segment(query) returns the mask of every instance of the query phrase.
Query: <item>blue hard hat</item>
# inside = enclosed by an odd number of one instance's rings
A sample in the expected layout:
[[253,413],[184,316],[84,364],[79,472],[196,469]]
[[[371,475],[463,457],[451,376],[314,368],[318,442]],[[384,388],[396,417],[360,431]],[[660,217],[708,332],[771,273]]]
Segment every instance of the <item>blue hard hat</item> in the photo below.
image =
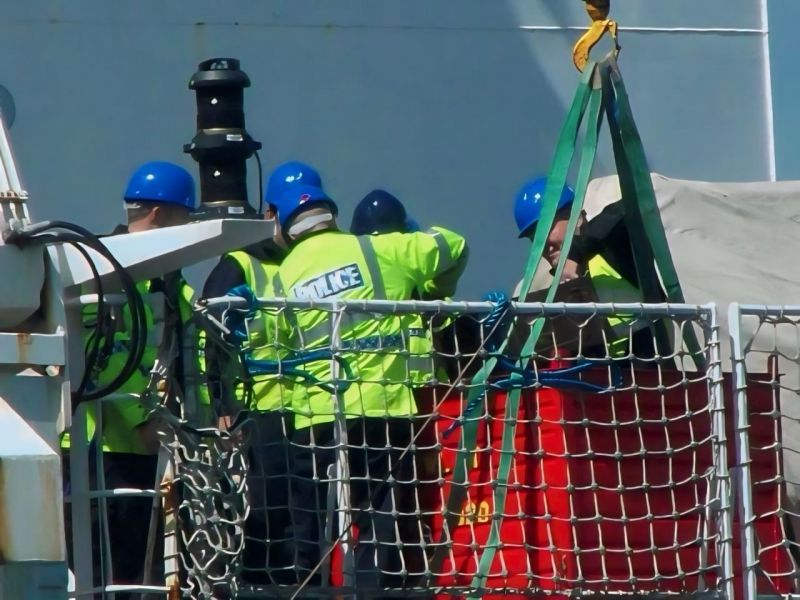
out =
[[419,227],[414,220],[409,218],[402,202],[388,192],[378,189],[370,192],[359,202],[354,211],[350,232],[355,235],[382,234],[389,233],[418,231]]
[[162,161],[151,161],[142,165],[134,172],[129,181],[124,194],[124,202],[152,202],[179,205],[191,211],[196,209],[194,180],[187,170],[173,163]]
[[297,161],[291,161],[278,166],[270,175],[265,196],[265,201],[268,205],[272,205],[276,208],[280,224],[283,228],[301,208],[307,208],[313,204],[324,203],[330,206],[334,214],[338,214],[338,209],[335,203],[328,197],[322,186],[321,178],[317,170],[305,163]]
[[408,217],[405,222],[405,233],[413,233],[421,231],[421,229],[418,223],[414,218]]
[[[514,207],[514,214],[520,238],[529,234],[529,229],[539,221],[543,205],[547,183],[547,177],[540,177],[526,183],[516,195]],[[573,202],[575,195],[573,189],[568,186],[564,186],[556,210],[560,210]]]

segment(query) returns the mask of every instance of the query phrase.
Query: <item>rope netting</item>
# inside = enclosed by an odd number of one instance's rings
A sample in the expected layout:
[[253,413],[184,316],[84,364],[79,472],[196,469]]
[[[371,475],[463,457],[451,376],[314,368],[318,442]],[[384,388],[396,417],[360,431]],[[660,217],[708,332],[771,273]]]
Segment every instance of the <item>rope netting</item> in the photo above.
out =
[[759,594],[789,594],[797,591],[800,551],[796,535],[800,528],[800,398],[800,307],[735,306],[731,307],[730,321],[735,373],[735,407],[736,411],[738,464],[742,466],[739,500],[739,507],[745,527],[742,559],[745,573],[745,597],[752,598]]
[[245,523],[248,516],[247,485],[247,465],[241,442],[234,434],[216,430],[195,430],[173,422],[170,427],[161,427],[161,447],[168,452],[171,460],[162,485],[166,546],[175,548],[172,555],[167,554],[166,569],[167,583],[173,590],[180,586],[187,598],[231,598],[236,596],[245,541]]
[[[576,592],[631,592],[700,593],[726,591],[732,580],[730,507],[717,333],[712,308],[683,305],[562,305],[375,301],[331,303],[267,300],[256,303],[230,297],[206,301],[200,312],[217,332],[208,334],[240,365],[237,423],[220,447],[241,449],[247,470],[210,456],[191,447],[191,436],[181,440],[176,474],[183,497],[179,526],[184,542],[211,553],[192,560],[186,590],[211,589],[208,582],[230,580],[240,596],[355,595],[359,598],[439,594],[462,596]],[[546,319],[545,331],[532,357],[517,355],[535,319]],[[474,394],[471,376],[492,356],[499,362],[491,378]],[[703,339],[703,357],[693,355],[682,342],[689,327]],[[507,397],[514,388],[523,388],[519,411],[508,415]],[[671,348],[656,340],[655,323],[668,332]],[[489,549],[495,553],[487,568],[480,562]]]

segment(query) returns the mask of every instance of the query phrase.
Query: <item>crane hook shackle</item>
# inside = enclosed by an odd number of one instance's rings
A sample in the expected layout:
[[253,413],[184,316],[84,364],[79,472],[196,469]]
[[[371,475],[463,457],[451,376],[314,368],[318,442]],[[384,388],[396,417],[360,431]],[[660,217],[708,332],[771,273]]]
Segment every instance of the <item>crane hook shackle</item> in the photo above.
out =
[[583,0],[587,12],[592,20],[590,28],[576,43],[573,49],[573,63],[579,71],[583,71],[589,60],[591,51],[599,42],[606,33],[610,31],[615,47],[615,56],[619,54],[620,48],[618,41],[618,27],[617,22],[608,18],[610,11],[610,0]]

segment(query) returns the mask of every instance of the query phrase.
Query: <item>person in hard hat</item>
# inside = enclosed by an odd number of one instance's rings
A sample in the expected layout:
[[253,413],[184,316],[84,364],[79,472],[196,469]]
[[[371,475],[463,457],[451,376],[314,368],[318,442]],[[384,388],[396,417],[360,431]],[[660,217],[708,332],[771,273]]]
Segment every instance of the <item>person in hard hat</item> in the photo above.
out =
[[[288,412],[291,383],[287,378],[276,375],[251,375],[237,356],[233,356],[217,343],[205,342],[205,363],[207,367],[207,391],[214,414],[221,427],[229,429],[234,422],[246,420],[244,427],[248,434],[248,498],[250,509],[245,526],[245,543],[243,555],[243,579],[251,583],[290,583],[295,580],[291,539],[289,500],[289,482],[290,468],[288,439],[293,427],[293,416]],[[275,237],[222,256],[207,278],[202,294],[204,298],[222,297],[242,286],[248,286],[257,298],[274,297],[273,280],[287,249],[282,244],[274,206],[267,203],[264,219],[276,225]],[[280,354],[278,346],[280,341],[266,311],[257,311],[256,316],[247,321],[245,345],[248,357],[258,360],[275,360]]]
[[[166,402],[183,401],[183,381],[197,359],[189,350],[195,337],[191,323],[192,291],[179,271],[136,284],[144,300],[147,332],[147,342],[140,365],[110,398],[102,400],[102,432],[95,432],[95,412],[89,409],[87,426],[93,449],[99,447],[104,454],[103,465],[106,489],[153,489],[158,487],[156,480],[158,444],[156,424],[150,416],[151,409],[140,396],[148,389],[151,370],[157,360],[167,365],[170,372],[168,389],[158,391],[167,395]],[[116,227],[112,235],[143,232],[187,223],[195,206],[195,184],[189,172],[174,163],[156,161],[143,164],[131,176],[123,196],[128,224]],[[107,500],[113,583],[142,584],[148,534],[153,502],[151,498],[120,495]],[[104,336],[100,341],[100,351],[89,380],[89,389],[97,389],[113,381],[121,371],[134,344],[128,329],[131,319],[130,308],[126,305],[99,316],[95,305],[84,308],[84,324],[88,336],[96,335],[98,319],[108,320]],[[62,446],[67,452],[72,441],[66,433],[62,439]],[[118,593],[119,598],[128,598],[130,594]]]
[[[356,586],[392,587],[404,584],[402,553],[393,514],[399,489],[410,482],[409,459],[400,457],[411,442],[416,405],[409,383],[404,321],[400,316],[344,313],[335,344],[342,371],[334,378],[330,359],[310,361],[304,366],[308,379],[295,385],[291,401],[296,423],[292,439],[293,457],[292,502],[298,574],[302,582],[320,562],[324,545],[321,534],[329,524],[326,510],[329,475],[335,465],[349,470],[349,503],[358,533],[355,555]],[[296,161],[279,166],[270,177],[268,201],[276,205],[281,229],[290,249],[279,270],[276,292],[292,300],[369,299],[410,300],[417,290],[423,298],[443,298],[453,294],[468,257],[465,238],[441,227],[430,233],[391,233],[375,236],[356,236],[339,230],[336,222],[338,206],[325,191],[319,174],[312,166]],[[332,313],[323,309],[294,309],[284,325],[296,346],[308,351],[331,349]],[[347,464],[335,460],[345,436],[347,440]]]
[[419,231],[419,226],[414,219],[408,216],[406,209],[402,202],[389,192],[380,189],[376,189],[368,193],[357,205],[354,211],[349,232],[355,235],[375,235],[387,233],[409,233]]
[[[354,211],[349,232],[354,235],[378,235],[392,233],[413,233],[421,230],[416,221],[410,217],[401,201],[387,191],[377,189],[368,193],[357,205]],[[415,385],[420,387],[434,380],[433,347],[433,340],[424,318],[420,315],[409,315],[408,331],[409,339],[409,373]],[[412,299],[421,299],[421,293],[415,290]],[[435,230],[430,231],[435,234]]]
[[[433,409],[433,397],[429,392],[430,386],[447,381],[448,375],[445,369],[452,366],[453,360],[440,360],[435,354],[435,346],[446,347],[450,356],[456,356],[454,340],[456,333],[451,319],[437,315],[409,314],[408,327],[409,372],[415,392],[416,405],[429,414]],[[349,232],[355,235],[379,235],[393,233],[412,233],[421,231],[417,221],[409,215],[403,203],[386,190],[377,189],[369,192],[355,207]],[[438,478],[439,457],[436,450],[417,452],[412,458],[416,461],[415,469],[421,484],[433,482]],[[424,559],[411,544],[404,557],[411,569],[424,567]],[[417,509],[412,505],[422,494],[413,494],[407,500],[412,504],[410,511]],[[435,510],[435,506],[420,506],[423,514]],[[405,524],[409,527],[419,528],[418,519],[414,519]],[[412,298],[419,299],[421,295],[416,290]],[[425,528],[429,527],[428,523],[422,523]],[[412,533],[406,537],[414,538]]]
[[[602,303],[641,303],[643,299],[638,283],[630,238],[624,220],[624,206],[619,201],[606,207],[597,217],[588,222],[584,211],[579,217],[574,238],[562,274],[561,283],[584,277],[589,278],[596,293],[596,301]],[[646,322],[615,315],[607,319],[611,334],[606,345],[609,357],[618,358],[629,354],[629,335],[632,330],[634,354],[638,357],[652,357],[654,352],[653,338]],[[514,215],[520,238],[533,240],[541,215],[547,183],[546,177],[539,177],[524,184],[515,197]],[[558,263],[564,243],[572,204],[575,198],[574,190],[565,185],[558,200],[555,218],[547,238],[543,255],[551,274]],[[534,280],[531,291],[546,287],[541,269]],[[519,284],[513,298],[523,297]]]
[[[272,296],[271,283],[287,250],[282,243],[279,228],[276,228],[274,237],[238,250],[224,254],[206,279],[202,294],[203,298],[221,297],[237,287],[246,285],[259,297]],[[207,388],[205,393],[209,394],[217,424],[225,428],[230,427],[238,411],[249,407],[244,403],[249,382],[235,379],[243,373],[232,373],[233,379],[227,375],[227,369],[237,367],[219,364],[228,354],[216,344],[207,344],[205,358],[209,368],[206,377]],[[264,220],[277,225],[274,206],[268,204],[263,216]]]

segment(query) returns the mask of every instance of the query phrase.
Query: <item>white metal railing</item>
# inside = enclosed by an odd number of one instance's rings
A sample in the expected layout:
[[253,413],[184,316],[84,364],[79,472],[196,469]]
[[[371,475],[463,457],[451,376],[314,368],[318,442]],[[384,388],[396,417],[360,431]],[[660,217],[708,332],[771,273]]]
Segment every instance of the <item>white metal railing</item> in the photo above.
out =
[[[456,371],[468,372],[458,385],[418,389],[417,398],[428,393],[427,405],[416,418],[429,438],[396,449],[411,452],[413,464],[423,460],[426,449],[439,457],[435,473],[415,482],[433,494],[432,505],[417,494],[406,515],[430,523],[432,538],[394,539],[390,543],[419,547],[418,565],[412,570],[413,558],[397,557],[394,570],[405,574],[399,587],[410,593],[427,585],[453,591],[470,589],[477,564],[485,551],[491,523],[503,520],[505,539],[487,576],[487,592],[515,591],[699,591],[703,593],[730,593],[733,585],[731,510],[727,471],[718,335],[713,307],[682,305],[570,305],[512,304],[506,314],[525,333],[537,316],[549,322],[535,361],[524,360],[542,381],[557,359],[563,368],[594,361],[594,373],[579,376],[584,383],[595,382],[597,389],[556,394],[565,414],[546,414],[553,397],[532,379],[525,384],[524,412],[509,416],[494,401],[505,393],[502,377],[490,384],[491,393],[470,407],[465,396],[477,385],[469,376],[498,350],[487,347],[492,335],[479,324],[496,305],[489,303],[366,301],[324,302],[262,300],[257,306],[270,317],[276,352],[287,362],[292,354],[327,349],[331,355],[312,370],[318,383],[332,385],[343,380],[352,387],[342,392],[346,402],[333,402],[335,471],[320,483],[340,488],[336,506],[319,505],[317,510],[357,522],[359,510],[341,494],[341,488],[359,484],[359,474],[344,477],[362,438],[353,441],[347,399],[355,386],[362,398],[369,396],[370,374],[359,372],[359,360],[348,340],[346,324],[361,324],[360,314],[377,321],[401,314],[460,317],[477,328],[473,342],[435,353],[437,359],[456,361]],[[640,330],[635,320],[666,324],[671,347],[659,349],[651,334],[643,356],[633,343],[616,361],[592,351],[609,315],[625,315],[631,332]],[[464,449],[458,446],[467,423],[493,423],[496,429],[479,434],[478,465],[468,469],[465,499],[453,515],[448,482]],[[323,542],[317,558],[320,571],[335,574],[340,565],[361,564],[344,535]],[[533,446],[514,448],[515,459],[507,482],[495,478],[504,451],[502,427],[511,424]],[[693,327],[702,334],[706,370],[693,372],[692,353],[681,342],[685,328]],[[245,302],[230,297],[208,300],[204,310],[215,310],[221,321],[229,322],[230,311],[245,310]],[[372,330],[382,340],[364,353],[413,356],[413,349]],[[362,586],[362,575],[342,572],[338,592],[382,593]],[[314,593],[337,593],[336,582],[315,580],[312,572],[297,584],[316,582]],[[497,487],[506,487],[508,498],[504,508],[493,503]],[[291,445],[315,453],[315,442],[292,440]],[[573,336],[563,348],[553,337],[571,329]],[[540,514],[532,507],[537,500],[555,504]],[[642,468],[662,471],[650,480],[641,478]],[[343,375],[337,366],[350,360],[352,373]],[[558,475],[575,469],[575,481],[558,479]],[[661,561],[670,552],[680,557],[669,566]],[[292,320],[281,338],[280,321],[285,317]],[[330,561],[341,545],[343,564]],[[605,410],[588,419],[584,414],[603,405]],[[326,318],[302,319],[317,310]],[[546,523],[538,533],[530,525],[540,521]],[[554,326],[556,320],[570,320],[565,327]],[[554,448],[544,437],[560,438]],[[302,338],[308,327],[318,333]],[[525,480],[525,469],[540,464],[531,472]],[[400,380],[412,380],[403,370]],[[625,365],[615,373],[614,364]]]
[[[70,432],[70,449],[65,458],[69,464],[69,494],[65,496],[65,517],[69,520],[72,534],[70,553],[75,578],[74,589],[69,590],[71,598],[93,598],[100,594],[112,596],[114,592],[168,592],[166,585],[123,584],[115,583],[111,567],[112,563],[108,513],[110,501],[133,498],[151,498],[154,506],[153,515],[148,523],[132,523],[132,526],[146,526],[149,531],[149,547],[165,546],[165,538],[155,539],[156,523],[162,516],[160,510],[163,498],[158,485],[166,468],[165,460],[153,471],[152,488],[107,488],[105,480],[105,454],[102,450],[103,442],[103,403],[118,400],[117,395],[79,404],[73,417]],[[90,408],[95,432],[90,436],[87,425]],[[167,549],[175,545],[168,543]],[[150,570],[145,566],[144,571]]]
[[[488,549],[496,552],[480,588],[485,593],[672,593],[733,597],[736,584],[733,549],[740,539],[734,526],[718,329],[714,305],[640,305],[510,304],[501,309],[493,303],[356,301],[324,302],[265,300],[247,308],[244,300],[230,297],[206,300],[197,311],[225,337],[249,309],[244,328],[261,327],[283,377],[309,372],[312,377],[286,395],[288,405],[276,410],[283,435],[261,434],[263,412],[255,411],[230,434],[191,432],[170,421],[162,440],[172,459],[171,499],[155,489],[141,492],[168,504],[168,575],[191,597],[282,595],[420,595],[430,588],[449,596],[474,594],[478,565]],[[378,443],[353,411],[354,403],[375,397],[374,386],[406,391],[420,410]],[[320,522],[312,559],[296,554],[299,541],[253,536],[255,522],[279,513],[286,516],[293,532],[302,530],[302,515],[311,515]],[[259,489],[274,496],[283,480],[264,471],[264,458],[285,455],[288,460],[310,460],[316,474],[299,487],[310,494],[292,495],[303,472],[295,461],[283,471],[293,473],[284,505],[274,506],[258,498]],[[330,400],[331,438],[305,437],[293,410],[319,393]],[[75,570],[80,592],[91,582],[91,546],[82,527],[75,531],[74,550],[85,554]],[[621,316],[631,335],[626,348],[611,357],[607,351],[608,316]],[[302,322],[313,312],[331,333],[314,347],[304,346]],[[534,356],[519,359],[521,344],[537,317],[548,323]],[[475,378],[479,368],[502,354],[510,355],[487,385]],[[294,554],[290,567],[270,563],[269,551],[286,542]],[[355,344],[354,333],[367,320],[388,325],[370,332],[376,343]],[[72,493],[85,520],[93,497],[102,506],[108,493]],[[699,354],[683,345],[683,332],[691,326],[702,340]],[[409,342],[410,329],[421,329],[433,346],[421,350]],[[517,413],[509,414],[506,399],[514,388],[524,387]],[[425,358],[432,377],[421,379],[411,366],[414,358]],[[465,477],[460,499],[451,480],[462,465]],[[248,473],[230,458],[230,451],[248,454]],[[492,523],[500,526],[502,547],[490,546]],[[276,378],[275,371],[251,373],[252,383]],[[290,360],[318,350],[327,351],[304,363]],[[659,343],[649,329],[657,323],[667,335]],[[499,476],[503,456],[512,456],[507,476]],[[72,479],[88,489],[88,472]],[[468,429],[474,429],[473,447],[465,447]],[[389,559],[379,553],[388,547],[399,548]],[[517,343],[498,345],[508,332]],[[507,495],[503,506],[497,505],[500,488]],[[391,367],[369,370],[388,358]],[[392,318],[401,335],[390,335]]]

